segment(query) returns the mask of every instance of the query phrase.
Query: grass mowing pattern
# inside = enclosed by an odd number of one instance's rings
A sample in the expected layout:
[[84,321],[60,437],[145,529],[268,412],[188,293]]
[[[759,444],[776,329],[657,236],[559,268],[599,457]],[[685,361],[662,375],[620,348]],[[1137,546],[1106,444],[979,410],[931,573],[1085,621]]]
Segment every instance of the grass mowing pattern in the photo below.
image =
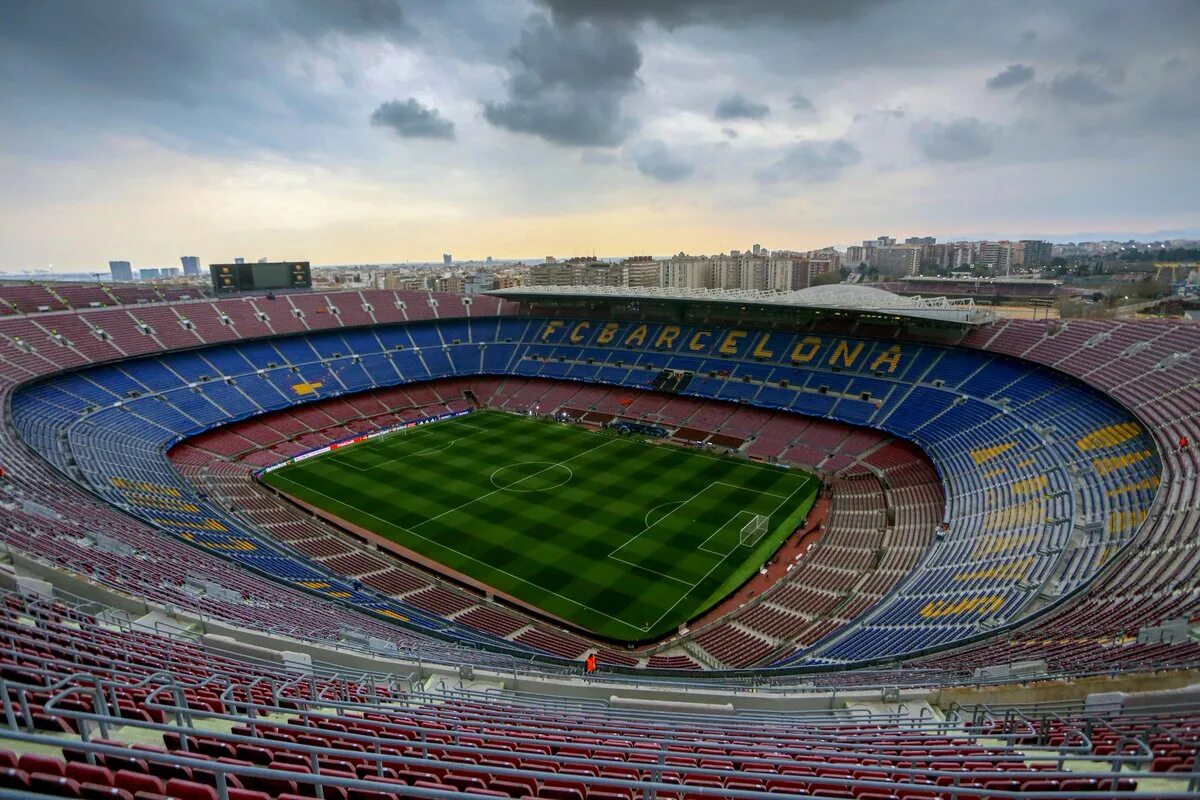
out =
[[[497,412],[484,411],[399,432],[287,466],[262,477],[265,483],[602,637],[628,642],[660,637],[709,608],[752,575],[804,519],[815,500],[819,481],[804,472],[715,457],[667,445],[653,445],[603,432]],[[739,545],[739,530],[756,514],[770,514],[770,531],[753,547]]]

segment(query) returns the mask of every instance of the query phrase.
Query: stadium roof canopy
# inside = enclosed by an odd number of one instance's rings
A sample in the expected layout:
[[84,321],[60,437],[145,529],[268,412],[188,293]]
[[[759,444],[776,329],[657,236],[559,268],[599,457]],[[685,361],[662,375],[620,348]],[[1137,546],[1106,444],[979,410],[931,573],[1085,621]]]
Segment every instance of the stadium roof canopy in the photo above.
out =
[[988,323],[994,319],[994,314],[976,306],[972,298],[954,299],[943,297],[903,296],[875,287],[851,284],[833,284],[786,292],[751,290],[668,288],[635,288],[604,286],[557,286],[521,287],[493,290],[486,293],[516,301],[536,301],[553,303],[557,299],[567,300],[606,299],[685,302],[692,303],[734,304],[759,307],[763,309],[778,308],[807,309],[843,312],[866,312],[898,317],[971,325]]

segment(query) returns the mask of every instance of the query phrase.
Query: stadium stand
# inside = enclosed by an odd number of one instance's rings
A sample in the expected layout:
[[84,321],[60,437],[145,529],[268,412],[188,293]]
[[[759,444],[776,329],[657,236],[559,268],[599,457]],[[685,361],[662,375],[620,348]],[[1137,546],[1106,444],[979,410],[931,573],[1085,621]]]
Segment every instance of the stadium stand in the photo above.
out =
[[[950,505],[945,512],[951,523],[950,533],[940,549],[946,553],[938,564],[931,560],[926,564],[930,575],[926,579],[942,581],[933,585],[938,591],[924,591],[914,597],[904,598],[911,603],[919,602],[931,621],[951,617],[952,620],[928,625],[936,643],[939,637],[952,638],[961,631],[963,619],[960,617],[984,616],[983,608],[1008,600],[976,590],[963,604],[959,594],[947,594],[939,587],[947,585],[944,580],[949,575],[952,583],[955,577],[960,581],[980,581],[979,588],[986,590],[991,586],[1006,586],[1012,583],[1019,572],[1021,576],[1035,575],[1035,578],[1046,575],[1046,553],[1036,553],[1031,562],[1029,542],[1022,540],[1024,527],[1049,521],[1051,541],[1070,535],[1072,538],[1058,555],[1053,587],[1055,594],[1064,596],[1083,583],[1100,567],[1112,550],[1130,537],[1156,490],[1156,456],[1152,448],[1146,448],[1140,439],[1141,433],[1114,445],[1098,433],[1095,443],[1106,455],[1091,460],[1101,480],[1095,490],[1081,491],[1069,499],[1083,510],[1082,516],[1100,521],[1102,535],[1097,538],[1095,529],[1088,533],[1092,541],[1080,541],[1078,532],[1060,525],[1056,530],[1055,519],[1074,519],[1082,515],[1058,512],[1060,515],[1048,520],[1044,515],[1048,512],[1020,499],[1022,492],[1028,493],[1033,487],[1045,488],[1042,484],[1043,476],[1048,485],[1055,473],[1048,468],[1052,461],[1037,461],[1027,466],[1029,477],[1021,477],[1026,472],[1006,473],[1002,481],[994,481],[995,485],[985,484],[957,489],[947,494]],[[46,371],[46,368],[74,367],[98,358],[110,359],[167,347],[171,342],[182,346],[185,340],[191,344],[190,338],[205,341],[222,341],[221,333],[233,327],[232,320],[246,316],[235,310],[254,303],[240,300],[178,304],[176,307],[164,309],[171,312],[170,318],[161,316],[161,311],[151,318],[159,323],[157,327],[141,317],[146,309],[139,310],[138,315],[104,310],[76,314],[43,312],[30,317],[11,319],[13,334],[6,334],[10,349],[15,349],[19,354],[11,354],[8,358],[17,374],[25,373],[24,377]],[[163,359],[151,359],[135,368],[148,371],[131,378],[126,370],[135,369],[132,364],[100,369],[106,372],[97,372],[98,379],[81,375],[65,375],[59,379],[66,382],[66,405],[59,406],[57,410],[73,414],[87,407],[87,403],[113,402],[117,399],[110,387],[124,387],[126,392],[145,392],[147,402],[154,391],[161,394],[168,385],[178,386],[185,379],[200,380],[203,385],[188,388],[199,397],[189,398],[189,404],[180,403],[178,409],[164,410],[161,399],[156,401],[160,406],[152,416],[144,417],[136,412],[109,412],[103,419],[117,419],[119,415],[133,413],[139,427],[143,421],[156,420],[151,429],[174,438],[186,431],[195,431],[197,424],[228,420],[230,418],[260,414],[270,403],[263,403],[257,386],[253,393],[238,385],[236,376],[232,381],[203,381],[205,371],[211,371],[210,377],[235,375],[230,364],[248,365],[240,368],[248,372],[255,357],[264,353],[248,344],[239,346],[252,353],[241,352],[239,361],[227,361],[235,355],[213,349],[210,362],[209,356],[179,354],[180,366],[162,366]],[[771,425],[772,416],[780,413],[758,408],[731,411],[713,405],[711,400],[708,407],[685,404],[696,402],[691,397],[655,398],[649,392],[630,415],[644,419],[666,420],[684,429],[707,430],[710,436],[725,435],[742,442],[742,449],[752,455],[790,456],[796,463],[809,463],[812,466],[838,466],[841,455],[851,458],[851,453],[825,452],[823,458],[817,458],[822,448],[829,448],[832,438],[838,434],[814,432],[802,442],[798,435],[785,438],[776,433]],[[1016,372],[1021,367],[1001,360],[988,362],[988,369],[978,369],[957,387],[961,397],[974,397],[976,394],[1006,408],[1036,407],[1038,401],[1053,396],[1062,420],[1054,420],[1056,429],[1063,429],[1066,438],[1079,434],[1077,441],[1087,438],[1083,427],[1092,422],[1071,415],[1072,401],[1076,410],[1086,405],[1087,399],[1073,393],[1082,390],[1077,386],[1054,384],[1053,373]],[[373,353],[357,345],[352,351],[349,337],[340,340],[346,346],[346,354],[330,348],[339,346],[328,342],[317,345],[310,342],[302,354],[293,343],[285,347],[282,342],[271,347],[279,357],[278,365],[299,366],[298,372],[304,377],[310,377],[301,370],[313,370],[309,385],[318,383],[324,369],[324,375],[333,375],[340,389],[365,388],[370,382],[361,375],[366,369],[359,365],[335,363],[339,360],[345,361],[349,352],[383,357],[386,350],[377,329],[374,337],[378,344]],[[318,309],[336,308],[340,312],[322,317],[322,325],[341,327],[341,308],[355,308],[367,315],[375,315],[376,305],[399,313],[401,316],[428,317],[437,313],[438,305],[427,295],[410,303],[393,294],[390,301],[377,295],[368,300],[366,293],[314,297],[286,302],[289,309],[299,309],[302,315],[290,311],[282,316],[302,320],[321,315]],[[636,377],[635,367],[644,365],[638,358],[652,365],[665,366],[668,363],[694,368],[701,376],[688,390],[695,389],[695,396],[722,395],[745,401],[745,381],[739,386],[736,379],[754,373],[757,362],[735,364],[729,375],[721,376],[723,369],[705,370],[703,366],[722,366],[711,358],[698,362],[687,361],[694,357],[673,355],[672,360],[663,361],[660,353],[640,353],[630,359],[624,378]],[[531,342],[533,323],[514,320],[507,329],[501,320],[494,330],[497,336],[506,340],[514,337],[500,334],[513,333],[529,342],[518,360],[515,348],[495,341],[497,354],[492,347],[484,348],[478,369],[484,369],[489,362],[498,368],[503,358],[504,366],[517,374],[537,373],[538,376],[561,369],[538,352],[545,344]],[[444,331],[440,327],[429,332],[437,337],[432,339],[416,327],[406,333],[410,344],[419,340],[427,347],[440,342],[445,356],[440,359],[431,353],[419,352],[409,355],[408,366],[432,375],[433,371],[425,359],[440,365],[445,374],[459,371],[456,360],[463,357],[457,351],[466,349],[463,345],[476,344],[475,331]],[[1051,356],[1058,356],[1049,362],[1058,367],[1073,350],[1049,349],[1045,340],[1061,335],[1059,330],[1051,329],[1035,339],[1015,337],[1021,324],[1003,323],[988,329],[986,342],[976,342],[981,332],[971,333],[963,343],[968,346],[983,344],[988,350],[1026,356],[1026,349],[1046,350]],[[925,403],[931,396],[926,391],[929,387],[916,386],[908,391],[908,399],[890,396],[874,410],[861,408],[862,400],[852,401],[845,390],[831,404],[842,407],[849,418],[866,415],[868,424],[887,422],[902,431],[907,411],[903,399],[915,407],[918,399]],[[796,387],[786,405],[779,402],[781,386],[773,386],[780,381],[751,379],[750,385],[755,386],[754,399],[768,407],[794,409],[807,403],[828,403],[829,384],[816,384],[818,390],[824,385],[826,400],[822,401],[806,395],[814,394],[800,389],[800,381],[789,381],[789,388]],[[310,569],[303,561],[280,556],[275,550],[270,555],[248,552],[241,558],[260,569],[264,564],[289,573],[294,582],[307,578],[325,577],[305,570]],[[872,384],[870,381],[883,381],[877,376],[847,378],[853,370],[808,370],[811,374],[803,376],[803,389],[811,388],[815,381],[841,382],[842,388],[851,389],[873,386],[881,392],[895,387]],[[921,383],[935,384],[940,381],[943,389],[947,385],[939,370],[956,375],[966,351],[939,351],[935,363],[922,375]],[[1004,461],[1005,453],[980,452],[981,448],[971,448],[972,440],[956,443],[957,451],[946,450],[958,460],[947,462],[958,468],[970,458],[973,465]],[[560,388],[546,387],[533,400],[540,401],[543,396],[550,407],[570,408],[572,405],[584,405],[582,402],[568,403],[571,398],[586,400],[585,392],[590,387],[576,388],[573,385]],[[996,512],[960,513],[953,505],[956,501],[966,503],[962,508],[969,509],[972,502],[978,504],[990,491],[1006,492],[1006,513],[998,516]],[[995,557],[974,571],[990,574],[962,576],[961,560],[974,558],[981,540],[1000,542]],[[250,441],[233,431],[218,431],[208,434],[217,455],[230,455],[248,448],[240,446]],[[836,662],[874,656],[876,651],[867,651],[864,655],[851,649],[852,642],[838,641],[835,648],[817,654],[823,661]],[[737,623],[736,620],[727,624],[753,625],[755,621],[771,630],[778,630],[774,612],[781,612],[784,608],[773,608],[769,601],[762,604],[748,623]],[[102,449],[92,437],[96,436],[95,430],[79,431],[80,441],[88,443],[81,447],[76,466],[86,475],[88,468],[88,449]],[[953,417],[946,420],[948,429],[953,425],[960,427],[964,421],[977,419],[969,408],[958,408],[969,403],[946,407],[938,417]],[[220,332],[210,332],[208,338],[191,330],[184,322],[199,319],[229,320],[231,324],[219,322]],[[599,394],[584,406],[593,413],[602,408],[619,408],[613,404],[613,390],[598,386]],[[278,394],[285,402],[295,402],[285,394],[286,390],[278,381],[271,383],[271,376],[259,379],[264,391],[270,385],[269,402],[279,403]],[[895,631],[888,618],[877,613],[869,621],[879,626],[862,628],[864,634],[878,642],[877,631]],[[76,345],[73,339],[95,342],[105,349],[86,356]],[[506,400],[502,396],[497,404],[502,407],[529,407],[528,399],[517,397],[515,400]],[[932,454],[938,451],[930,442],[936,429],[929,421],[924,424],[927,433],[931,434],[930,440],[919,440]],[[119,501],[130,491],[111,486],[104,488],[110,498]],[[855,597],[847,605],[851,612],[874,604]],[[317,430],[299,420],[315,437],[314,442],[328,441],[333,434],[326,433],[323,437]],[[118,355],[112,353],[108,342],[114,341],[118,334],[125,343]],[[159,337],[157,327],[164,327],[167,330],[174,324],[179,332],[171,330],[169,343]],[[593,358],[601,354],[606,360],[612,360],[612,348],[604,350],[590,348]],[[14,403],[14,413],[22,420],[22,397],[33,396],[22,393]],[[169,482],[145,481],[160,491],[165,487],[173,488]],[[139,470],[158,469],[162,464],[151,467],[138,461],[139,471],[131,475],[147,475]],[[292,431],[290,435],[275,431],[281,442],[294,439],[296,431]],[[849,559],[850,553],[827,547],[830,556],[839,555]],[[35,318],[55,319],[54,327],[32,321]],[[201,536],[210,545],[224,542],[220,537]],[[905,561],[895,567],[897,577],[907,573]],[[1005,622],[1006,617],[993,615],[988,621],[991,625]],[[171,424],[162,427],[157,415],[171,416]],[[1186,337],[1166,340],[1165,344],[1187,344]],[[1104,331],[1091,334],[1079,342],[1080,348]],[[561,345],[555,351],[555,359],[565,358],[566,350]],[[58,326],[82,332],[72,336],[60,332]],[[912,361],[919,363],[922,358],[930,358],[918,350]],[[47,391],[48,384],[31,387],[27,391]],[[330,592],[338,593],[345,587],[331,583]],[[1009,471],[1021,470],[1020,462],[1006,466]],[[594,373],[614,367],[595,364]],[[1113,421],[1109,426],[1095,425],[1095,431],[1121,424]],[[769,631],[759,631],[756,635],[761,639],[772,635]],[[507,388],[517,395],[524,390],[521,386]],[[30,344],[40,338],[46,341],[39,348]],[[119,428],[121,437],[128,438],[128,428]],[[909,579],[909,585],[924,589],[915,579]],[[937,506],[936,498],[926,505],[926,510]],[[526,387],[538,386],[537,382],[526,379]],[[922,553],[921,546],[910,547],[911,552]],[[51,436],[47,430],[41,433],[44,442]],[[916,374],[910,363],[904,373]],[[494,310],[500,310],[504,305],[493,301]],[[316,414],[315,408],[302,411],[302,414]],[[354,433],[355,431],[344,427],[338,433]],[[368,417],[358,414],[366,424],[371,424]],[[494,387],[497,394],[505,393],[506,389]],[[80,297],[94,297],[94,293],[79,294]],[[336,426],[323,426],[318,429],[327,431]],[[257,314],[254,319],[260,323],[266,322]],[[991,347],[992,340],[997,340],[1001,346]],[[878,352],[867,356],[878,361]],[[762,345],[763,349],[772,349],[774,344]],[[1102,336],[1101,342],[1112,338],[1112,335]],[[1125,486],[1140,487],[1123,492]],[[1122,346],[1127,351],[1133,339]],[[1073,457],[1077,463],[1083,460],[1077,454]],[[798,648],[800,654],[806,653],[808,648]],[[398,334],[398,341],[403,341],[405,334]],[[774,366],[774,370],[795,368]],[[124,319],[112,316],[113,314],[124,314]],[[579,372],[579,363],[570,368]],[[273,301],[257,301],[266,306]],[[684,332],[680,340],[685,340],[689,332]],[[57,397],[58,404],[64,402],[64,397]],[[759,376],[770,376],[759,369]],[[1186,565],[1182,561],[1176,568],[1181,569]],[[1128,370],[1124,373],[1127,379],[1132,375]],[[401,370],[393,365],[393,370],[400,374]],[[857,615],[849,613],[845,621]],[[626,385],[638,383],[630,379]],[[1090,347],[1095,348],[1098,342],[1092,342]],[[256,456],[263,463],[267,458]],[[877,600],[886,590],[877,593]],[[900,608],[899,601],[894,601],[896,608]],[[953,548],[946,543],[957,542]],[[458,345],[446,343],[458,340]],[[842,654],[849,651],[850,659]],[[632,350],[625,349],[626,354],[632,354]],[[451,302],[461,303],[456,297]],[[464,372],[471,370],[469,363]],[[776,443],[783,443],[777,450]],[[935,457],[935,464],[942,466]],[[1138,350],[1149,354],[1150,350]],[[1150,452],[1149,458],[1142,453]],[[918,524],[925,525],[923,518]],[[362,316],[354,318],[361,322]],[[742,425],[750,426],[744,431]],[[1036,351],[1027,355],[1036,356]],[[557,361],[558,366],[566,361]]]
[[983,705],[955,712],[946,720],[894,714],[840,715],[829,710],[762,711],[743,717],[698,713],[649,715],[595,701],[505,692],[441,691],[390,676],[361,674],[353,681],[319,664],[298,668],[220,651],[186,633],[143,630],[104,608],[99,617],[69,604],[8,595],[0,609],[0,667],[9,688],[3,699],[8,726],[0,731],[0,787],[68,797],[155,797],[257,800],[261,798],[447,796],[582,798],[718,796],[736,798],[776,795],[873,800],[924,800],[1018,796],[1106,797],[1141,789],[1139,796],[1178,796],[1195,766],[1194,716],[1154,709],[1096,713],[1077,707],[999,711]]
[[[504,374],[543,380],[519,388],[502,406],[614,416],[625,408],[617,391],[592,396],[587,409],[579,409],[575,389],[544,380],[600,380],[647,391],[656,369],[685,369],[695,374],[685,392],[645,418],[673,425],[680,441],[701,442],[721,434],[730,445],[744,441],[723,432],[740,403],[838,420],[843,426],[813,425],[782,456],[833,473],[850,466],[872,439],[855,435],[852,425],[868,425],[921,446],[942,476],[949,529],[930,549],[919,570],[909,570],[923,548],[908,548],[891,575],[904,583],[880,605],[874,604],[891,586],[854,598],[863,570],[827,573],[827,586],[851,612],[874,607],[846,636],[792,656],[812,664],[867,661],[940,646],[1004,625],[1084,584],[1130,540],[1153,500],[1159,461],[1144,430],[1121,408],[1081,384],[1008,358],[914,344],[894,345],[868,340],[626,323],[574,322],[574,333],[560,320],[511,319],[486,326],[447,320],[307,335],[175,352],[77,371],[21,388],[12,404],[15,425],[50,462],[72,471],[107,501],[150,522],[175,528],[187,539],[297,586],[323,582],[326,592],[366,609],[420,615],[405,604],[386,601],[302,557],[197,495],[159,453],[185,436],[317,399],[372,389],[480,373],[487,361],[505,362]],[[352,433],[336,424],[356,414],[340,399],[344,417],[305,404],[291,414],[313,432],[294,439],[305,450]],[[714,655],[712,665],[748,666],[792,640],[761,635],[731,624],[723,629],[743,641],[733,662]],[[928,504],[894,534],[933,533],[935,506]],[[221,456],[244,450],[246,439],[220,431],[204,441]],[[410,388],[409,397],[426,409],[449,410],[432,389]],[[830,543],[828,558],[853,561],[853,552]],[[696,640],[700,651],[723,637],[720,629]],[[315,313],[319,298],[287,303]],[[604,343],[570,343],[583,330]],[[196,333],[177,325],[179,346]],[[517,641],[549,643],[530,632]],[[542,647],[564,657],[570,647]],[[154,331],[171,325],[156,317]]]
[[[1156,673],[1138,686],[1182,687],[1200,660],[1189,626],[1198,616],[1200,339],[1194,326],[1150,321],[1001,321],[934,341],[845,320],[787,333],[745,329],[534,316],[506,301],[373,291],[225,300],[179,298],[157,288],[0,286],[0,390],[12,415],[0,429],[0,681],[0,789],[81,798],[245,800],[473,795],[588,800],[786,795],[889,800],[1004,797],[1198,797],[1195,694],[1099,695],[1115,676]],[[475,405],[601,422],[618,417],[667,427],[678,440],[803,466],[823,475],[829,510],[821,536],[777,583],[661,647],[622,652],[480,596],[431,571],[397,560],[279,501],[251,479],[254,471],[334,440]],[[655,377],[667,368],[692,374],[674,394],[655,391]],[[574,659],[597,652],[603,674],[583,680]]]
[[[344,538],[338,530],[320,525],[289,504],[280,505],[270,492],[251,479],[255,468],[284,461],[291,453],[269,445],[284,441],[280,419],[295,419],[292,412],[283,411],[201,435],[173,448],[170,455],[180,473],[247,519],[337,572],[378,589],[375,572],[389,566],[373,558],[352,570],[338,568],[348,562],[333,558],[363,544]],[[853,449],[859,454],[869,446],[884,445],[883,452],[891,454],[882,467],[894,472],[903,464],[922,477],[928,494],[914,502],[896,502],[897,527],[884,543],[884,521],[874,520],[869,532],[870,543],[854,537],[861,526],[851,515],[843,525],[841,504],[837,500],[820,545],[788,576],[787,583],[806,582],[826,561],[852,584],[862,584],[856,605],[869,606],[890,588],[923,551],[941,514],[942,500],[935,473],[917,450],[870,431]],[[329,441],[340,437],[326,432],[338,429],[351,436],[413,416],[414,400],[401,388],[315,402],[305,408],[326,413],[330,418],[318,431]],[[764,595],[755,601],[763,607],[753,618],[736,618],[740,624],[781,644],[800,638],[810,643],[815,622],[827,631],[849,621],[853,614],[827,618],[825,605],[809,610],[792,603],[785,624],[760,632],[753,621],[771,610],[773,601]],[[428,385],[443,402],[417,408],[414,416],[432,416],[462,407],[461,393],[469,389],[477,401],[487,405],[505,382],[495,379],[439,381]],[[724,432],[728,434],[745,426],[740,445],[772,414],[729,405]],[[638,400],[623,409],[626,417],[678,425],[681,421],[644,411],[662,406],[669,397],[637,393]],[[568,406],[576,395],[577,384],[557,385],[535,380],[542,388],[535,401],[552,410]],[[422,574],[400,582],[391,595],[414,602],[418,595],[409,594],[437,577]],[[493,621],[494,609],[475,605],[478,614],[454,616],[455,620],[471,626],[476,620]],[[875,570],[873,556],[878,547],[887,547],[891,555],[885,570]],[[870,566],[848,565],[847,554],[872,554]],[[741,654],[731,661],[700,655],[709,663],[752,664]],[[835,424],[815,421],[798,427],[803,430]],[[513,635],[522,624],[516,624],[498,635]],[[838,426],[835,436],[840,443],[846,431]],[[798,419],[786,414],[780,420],[797,424]],[[507,406],[512,410],[530,411],[531,407]],[[596,405],[603,405],[605,395],[596,395]],[[834,484],[834,497],[840,497],[840,484]],[[299,428],[289,428],[292,436],[302,435]],[[736,422],[743,417],[753,417],[753,422]],[[880,490],[881,510],[887,496]],[[363,406],[368,417],[357,419]],[[405,570],[407,566],[394,563],[393,569]],[[481,629],[495,634],[495,626]],[[831,590],[828,597],[840,597]]]

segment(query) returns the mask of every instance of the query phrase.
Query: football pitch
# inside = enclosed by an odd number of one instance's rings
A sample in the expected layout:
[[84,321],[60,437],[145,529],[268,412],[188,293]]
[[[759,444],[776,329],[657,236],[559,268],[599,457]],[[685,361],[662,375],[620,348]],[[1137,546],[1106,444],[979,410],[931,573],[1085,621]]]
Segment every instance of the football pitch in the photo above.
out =
[[[804,472],[742,461],[570,425],[481,410],[461,417],[414,427],[298,462],[262,476],[266,484],[596,635],[619,641],[640,641],[662,636],[714,605],[753,574],[804,519],[815,500],[819,481]],[[757,514],[769,517],[766,532],[753,544],[742,544],[742,530]]]

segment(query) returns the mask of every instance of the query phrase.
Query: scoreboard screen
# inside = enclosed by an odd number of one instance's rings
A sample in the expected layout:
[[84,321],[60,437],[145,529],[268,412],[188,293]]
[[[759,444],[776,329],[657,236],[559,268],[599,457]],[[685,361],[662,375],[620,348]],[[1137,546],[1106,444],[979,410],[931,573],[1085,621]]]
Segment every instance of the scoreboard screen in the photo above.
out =
[[310,262],[268,262],[237,264],[210,264],[210,272],[214,289],[217,294],[226,294],[240,292],[311,288],[312,284]]

